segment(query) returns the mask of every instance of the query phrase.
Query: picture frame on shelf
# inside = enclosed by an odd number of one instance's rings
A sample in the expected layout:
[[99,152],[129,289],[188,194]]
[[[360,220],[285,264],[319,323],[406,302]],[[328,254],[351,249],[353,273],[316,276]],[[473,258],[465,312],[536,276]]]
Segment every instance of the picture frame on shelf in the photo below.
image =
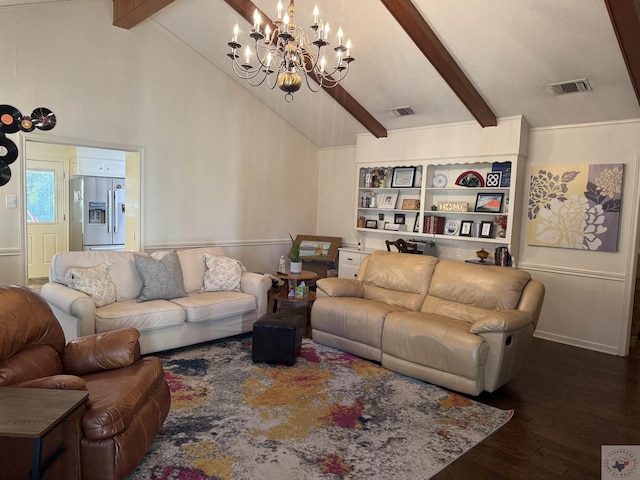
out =
[[413,230],[414,233],[419,233],[420,229],[419,231],[420,226],[419,224],[420,212],[416,212],[416,213]]
[[392,188],[410,188],[414,186],[414,179],[416,171],[416,167],[395,167],[393,170],[391,185]]
[[420,208],[420,200],[416,199],[403,199],[402,204],[402,210],[419,210]]
[[380,200],[378,208],[383,209],[395,209],[395,204],[396,206],[398,196],[398,192],[392,193],[394,192],[387,192],[380,194]]
[[450,220],[445,223],[444,234],[449,235],[456,235],[458,232],[458,222],[454,220]]
[[501,172],[500,187],[503,188],[510,188],[510,182],[511,172],[512,166],[511,161],[504,162],[494,162],[492,166],[492,172]]
[[394,223],[397,224],[405,224],[405,214],[400,213],[396,213],[394,217]]
[[476,199],[475,207],[473,212],[490,213],[501,213],[504,199],[504,193],[478,193]]
[[300,261],[337,261],[338,249],[341,245],[342,240],[341,237],[336,237],[309,235],[296,235],[295,242],[300,248]]
[[377,229],[378,227],[378,221],[376,220],[367,220],[366,219],[365,228],[373,229]]
[[459,236],[463,236],[470,237],[472,236],[473,225],[473,221],[462,220],[460,226],[460,231]]
[[493,222],[487,221],[482,221],[481,224],[479,236],[481,238],[492,238]]
[[502,173],[500,172],[495,172],[491,171],[493,172],[489,172],[486,174],[485,183],[485,187],[488,188],[499,188],[501,185],[501,177]]

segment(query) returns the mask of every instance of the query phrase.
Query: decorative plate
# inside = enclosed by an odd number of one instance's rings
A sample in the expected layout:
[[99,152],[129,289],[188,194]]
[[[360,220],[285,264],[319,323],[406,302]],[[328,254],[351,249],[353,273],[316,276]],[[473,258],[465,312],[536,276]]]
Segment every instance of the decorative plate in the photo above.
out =
[[485,185],[483,177],[477,172],[473,171],[466,171],[459,176],[454,184],[461,186],[468,187],[484,187]]
[[448,235],[456,235],[458,231],[458,225],[456,221],[451,220],[446,222],[444,229],[444,233]]
[[447,177],[443,174],[436,174],[433,179],[433,187],[438,188],[442,188],[446,186],[447,182]]
[[37,107],[32,113],[30,117],[36,128],[45,131],[50,130],[54,128],[56,124],[56,116],[52,111],[47,108],[43,107]]

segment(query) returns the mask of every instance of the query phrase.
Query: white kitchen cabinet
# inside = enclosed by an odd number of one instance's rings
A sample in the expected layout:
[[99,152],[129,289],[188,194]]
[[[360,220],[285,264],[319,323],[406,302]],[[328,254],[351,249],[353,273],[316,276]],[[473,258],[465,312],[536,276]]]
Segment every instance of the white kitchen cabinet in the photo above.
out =
[[113,177],[125,177],[125,160],[114,160],[86,157],[78,157],[77,160],[78,175]]

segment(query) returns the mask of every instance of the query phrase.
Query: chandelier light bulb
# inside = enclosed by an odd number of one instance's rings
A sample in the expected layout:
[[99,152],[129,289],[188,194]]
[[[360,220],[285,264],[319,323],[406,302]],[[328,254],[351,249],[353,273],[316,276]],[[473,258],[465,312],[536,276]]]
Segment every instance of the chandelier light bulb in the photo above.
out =
[[278,1],[277,6],[277,19],[279,22],[282,18],[282,14],[283,6],[281,1]]
[[254,12],[253,18],[254,22],[254,28],[255,32],[260,32],[260,29],[261,17],[257,9]]
[[328,35],[330,30],[330,27],[329,22],[326,22],[324,26],[324,39],[325,41],[328,39]]
[[338,45],[342,45],[343,37],[343,31],[341,27],[338,30]]
[[319,14],[319,10],[317,5],[314,6],[313,15],[313,23],[314,25],[318,25]]
[[239,31],[239,27],[237,23],[236,23],[233,30],[233,41],[234,43],[237,42],[238,35]]
[[250,65],[250,63],[251,51],[249,46],[248,45],[245,49],[245,61],[246,65]]

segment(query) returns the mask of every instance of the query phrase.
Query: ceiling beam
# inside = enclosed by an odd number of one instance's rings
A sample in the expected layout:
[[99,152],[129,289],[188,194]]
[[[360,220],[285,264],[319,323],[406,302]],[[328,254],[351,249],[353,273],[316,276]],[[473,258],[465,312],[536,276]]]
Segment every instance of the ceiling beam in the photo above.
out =
[[[328,94],[363,126],[377,138],[387,137],[387,131],[384,126],[380,123],[358,102],[339,84],[337,86],[330,88],[323,87],[324,91]],[[224,0],[227,4],[249,23],[253,25],[253,14],[256,9],[259,11],[262,18],[271,25],[272,31],[276,29],[272,20],[250,0]],[[309,75],[312,79],[316,80],[313,75]]]
[[607,8],[631,81],[637,100],[640,105],[640,0],[604,0]]
[[442,77],[482,127],[497,126],[497,120],[495,115],[471,82],[467,77],[410,0],[381,0],[381,1]]
[[113,25],[119,27],[126,29],[130,29],[139,23],[146,19],[174,1],[175,0],[113,0]]

